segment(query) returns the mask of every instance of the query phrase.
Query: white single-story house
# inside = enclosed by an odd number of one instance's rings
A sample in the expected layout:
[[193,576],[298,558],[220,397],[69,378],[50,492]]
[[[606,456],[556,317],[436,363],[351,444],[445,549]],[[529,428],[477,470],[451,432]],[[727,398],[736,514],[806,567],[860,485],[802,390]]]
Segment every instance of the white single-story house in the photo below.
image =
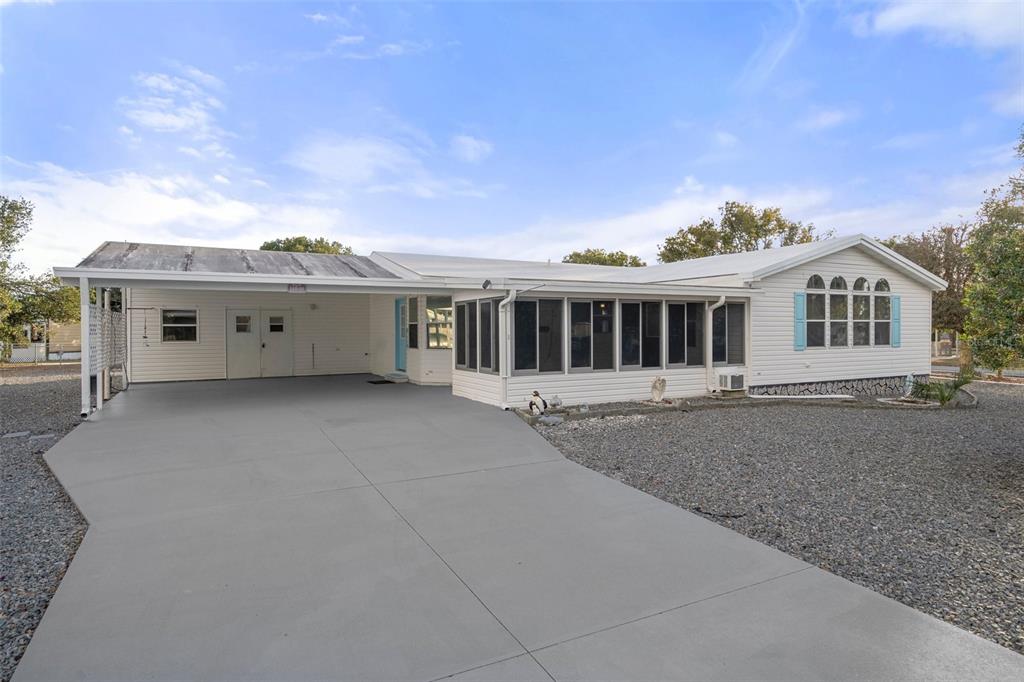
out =
[[[697,396],[724,389],[745,389],[752,393],[873,392],[899,390],[908,374],[927,375],[930,369],[931,293],[946,288],[943,280],[863,234],[805,244],[635,268],[397,253],[348,256],[114,242],[105,243],[75,267],[55,267],[57,276],[82,288],[83,326],[88,324],[90,288],[122,288],[127,328],[127,376],[131,383],[350,373],[400,374],[417,384],[450,385],[454,394],[502,407],[524,406],[535,389],[548,398],[558,395],[566,405],[649,398],[652,379],[665,377],[667,398]],[[88,363],[83,366],[83,413],[91,410]]]

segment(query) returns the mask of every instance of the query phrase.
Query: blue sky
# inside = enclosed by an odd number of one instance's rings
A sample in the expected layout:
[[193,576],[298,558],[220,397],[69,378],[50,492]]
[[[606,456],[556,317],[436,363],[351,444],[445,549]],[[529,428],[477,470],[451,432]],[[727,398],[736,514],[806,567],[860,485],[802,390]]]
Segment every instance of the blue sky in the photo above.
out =
[[734,199],[781,206],[787,215],[843,234],[859,232],[880,236],[919,230],[972,213],[986,189],[1002,182],[1017,166],[1011,151],[1024,117],[1024,3],[770,3],[550,4],[62,3],[3,3],[0,87],[2,190],[36,202],[36,225],[22,255],[33,269],[76,263],[104,239],[256,247],[265,239],[294,234],[324,235],[352,245],[360,252],[387,250],[546,259],[588,246],[629,250],[653,261],[660,240]]

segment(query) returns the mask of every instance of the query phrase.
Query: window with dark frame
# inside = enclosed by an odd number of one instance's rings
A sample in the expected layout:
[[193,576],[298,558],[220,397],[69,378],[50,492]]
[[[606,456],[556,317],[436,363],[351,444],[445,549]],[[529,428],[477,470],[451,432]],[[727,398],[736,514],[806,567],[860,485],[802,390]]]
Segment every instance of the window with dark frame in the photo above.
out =
[[639,302],[624,302],[620,304],[621,316],[620,351],[620,365],[624,367],[641,366],[641,343],[640,339],[641,329],[641,307]]
[[745,305],[741,303],[730,303],[715,309],[712,313],[712,361],[717,364],[738,365],[744,364],[745,354]]
[[492,358],[493,372],[499,372],[501,367],[501,347],[500,324],[500,304],[498,300],[491,301],[492,309],[491,324]]
[[562,356],[563,344],[563,309],[564,305],[562,300],[541,299],[539,303],[538,316],[538,344],[539,372],[563,372]]
[[480,368],[490,370],[492,367],[493,346],[492,345],[492,309],[497,307],[492,301],[480,301]]
[[411,349],[417,349],[419,340],[418,331],[418,297],[409,297],[407,300],[407,326],[408,330],[407,337],[407,346]]
[[641,366],[647,368],[656,368],[661,367],[661,329],[662,325],[661,314],[661,301],[654,302],[646,301],[642,303],[642,321],[643,331],[641,347]]
[[570,368],[578,369],[583,368],[590,368],[592,364],[593,320],[592,301],[570,301]]
[[455,324],[457,332],[455,340],[456,352],[456,367],[464,368],[466,366],[467,350],[464,331],[466,324],[466,305],[461,303],[455,306]]
[[163,309],[161,313],[161,339],[165,342],[196,342],[198,338],[198,311],[194,309]]
[[686,362],[688,366],[704,365],[704,329],[706,309],[706,302],[691,302],[686,304]]
[[477,342],[478,338],[477,331],[477,306],[476,302],[469,302],[465,304],[466,306],[466,320],[467,318],[466,333],[467,361],[466,369],[477,369],[478,349]]
[[536,338],[537,316],[537,300],[518,300],[513,303],[514,313],[514,360],[513,369],[518,370],[537,370],[537,349]]
[[667,365],[686,365],[686,303],[667,303],[667,334],[668,348]]
[[745,353],[745,306],[741,303],[730,303],[726,305],[727,311],[727,329],[726,333],[727,343],[726,362],[730,365],[744,365]]
[[610,300],[599,301],[592,301],[592,334],[593,338],[592,349],[592,370],[615,370],[615,332],[614,327],[615,305],[614,301]]

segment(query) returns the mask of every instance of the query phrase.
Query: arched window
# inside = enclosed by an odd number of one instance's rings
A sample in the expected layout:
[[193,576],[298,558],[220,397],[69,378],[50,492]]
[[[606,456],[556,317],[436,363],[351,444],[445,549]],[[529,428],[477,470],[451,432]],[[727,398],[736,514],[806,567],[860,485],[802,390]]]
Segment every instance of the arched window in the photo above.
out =
[[847,285],[846,281],[843,277],[837,276],[831,280],[830,285],[830,289],[835,290],[847,290]]
[[819,275],[815,274],[810,277],[807,282],[807,289],[825,289],[824,281]]
[[868,280],[863,277],[859,277],[855,282],[854,286],[854,290],[859,291],[870,291],[870,286]]
[[883,291],[887,292],[890,291],[890,286],[886,279],[878,279],[875,285],[875,291]]

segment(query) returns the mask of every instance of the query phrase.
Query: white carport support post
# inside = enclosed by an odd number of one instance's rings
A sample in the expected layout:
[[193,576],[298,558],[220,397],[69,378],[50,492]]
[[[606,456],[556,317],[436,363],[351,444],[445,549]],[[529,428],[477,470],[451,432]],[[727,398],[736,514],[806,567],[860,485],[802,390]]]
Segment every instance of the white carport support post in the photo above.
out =
[[79,281],[80,295],[80,322],[81,328],[80,332],[81,344],[81,417],[88,417],[91,411],[90,368],[90,300],[89,281],[87,277],[81,277]]
[[104,371],[105,365],[104,350],[105,346],[104,329],[105,310],[104,307],[104,289],[101,287],[96,287],[96,293],[98,318],[96,323],[97,335],[97,357],[98,363],[95,369],[96,377],[95,382],[96,404],[96,411],[103,410],[104,394]]

